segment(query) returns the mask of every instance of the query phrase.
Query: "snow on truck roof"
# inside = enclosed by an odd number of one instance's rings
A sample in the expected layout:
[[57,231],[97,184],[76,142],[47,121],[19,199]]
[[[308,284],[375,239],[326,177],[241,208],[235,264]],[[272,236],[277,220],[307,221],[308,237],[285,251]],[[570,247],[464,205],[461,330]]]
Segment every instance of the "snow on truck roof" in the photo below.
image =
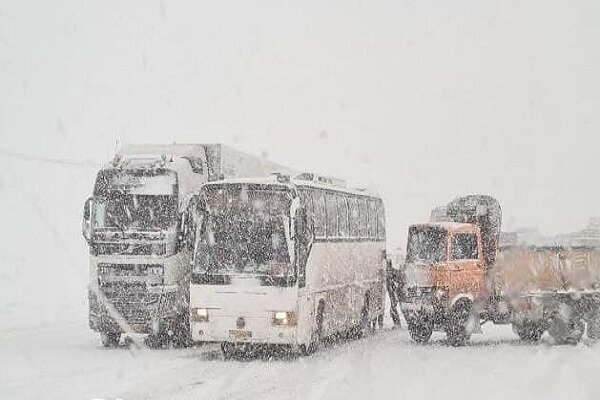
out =
[[469,233],[477,231],[477,227],[473,224],[453,222],[428,222],[426,223],[420,223],[411,225],[410,227],[437,227],[442,228],[450,232],[460,232]]
[[205,155],[205,146],[215,146],[211,144],[128,144],[122,146],[117,152],[118,155],[125,156],[148,156],[159,157],[164,154],[182,157],[196,157],[200,154]]

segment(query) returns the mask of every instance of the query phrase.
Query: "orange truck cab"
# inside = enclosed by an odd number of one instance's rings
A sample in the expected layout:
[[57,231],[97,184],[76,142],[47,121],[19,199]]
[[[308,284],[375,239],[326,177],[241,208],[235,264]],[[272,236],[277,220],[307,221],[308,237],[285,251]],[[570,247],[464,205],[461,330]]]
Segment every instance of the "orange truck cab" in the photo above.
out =
[[487,285],[487,273],[495,260],[500,229],[500,207],[496,200],[488,196],[468,196],[457,199],[442,209],[436,209],[432,215],[433,222],[413,225],[409,228],[406,260],[405,265],[405,288],[402,294],[401,309],[407,321],[410,335],[415,341],[423,343],[428,341],[434,330],[445,331],[449,342],[454,345],[462,344],[468,339],[471,333],[480,332],[480,319],[485,317],[493,295]]

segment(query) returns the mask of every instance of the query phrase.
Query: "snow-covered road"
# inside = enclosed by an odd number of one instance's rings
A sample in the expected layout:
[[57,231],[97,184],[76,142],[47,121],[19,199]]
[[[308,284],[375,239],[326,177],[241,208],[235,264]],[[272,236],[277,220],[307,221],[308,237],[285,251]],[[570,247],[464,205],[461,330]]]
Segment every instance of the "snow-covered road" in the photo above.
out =
[[69,323],[11,328],[3,327],[1,333],[0,352],[3,368],[0,378],[0,399],[83,399],[106,398],[141,399],[368,399],[437,399],[442,398],[471,399],[600,399],[600,347],[586,341],[575,347],[568,346],[556,347],[545,341],[537,345],[526,345],[519,342],[508,327],[487,326],[484,335],[477,335],[468,346],[461,348],[446,347],[442,335],[434,336],[432,343],[421,346],[410,341],[406,330],[385,330],[365,339],[334,344],[309,357],[268,360],[261,359],[224,361],[216,345],[189,349],[131,350],[124,347],[111,350],[103,349],[96,335],[89,331],[83,319]]
[[[406,330],[394,331],[386,330],[366,339],[336,344],[306,358],[270,360],[224,361],[215,346],[186,349],[133,351],[126,348],[107,350],[102,347],[97,336],[87,326],[87,298],[88,268],[87,249],[80,233],[81,206],[90,189],[94,171],[65,169],[61,166],[45,167],[45,178],[40,180],[38,168],[28,170],[19,162],[0,170],[0,210],[4,210],[3,221],[10,229],[0,229],[0,399],[92,399],[96,398],[151,399],[317,399],[321,400],[384,399],[476,399],[480,400],[507,399],[600,399],[600,345],[585,341],[577,346],[551,346],[545,337],[539,345],[525,345],[519,342],[509,327],[484,325],[484,335],[476,335],[468,346],[461,348],[446,347],[442,335],[434,335],[432,343],[422,346],[412,343]],[[20,180],[37,183],[26,186],[20,184]]]

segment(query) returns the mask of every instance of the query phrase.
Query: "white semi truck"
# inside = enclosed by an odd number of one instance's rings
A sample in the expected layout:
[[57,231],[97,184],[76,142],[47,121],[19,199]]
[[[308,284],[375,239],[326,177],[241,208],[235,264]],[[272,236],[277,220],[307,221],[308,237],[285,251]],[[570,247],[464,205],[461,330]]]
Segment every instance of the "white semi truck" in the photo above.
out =
[[170,341],[177,343],[186,342],[189,335],[188,311],[190,264],[182,250],[183,233],[182,212],[192,194],[198,191],[203,183],[225,177],[249,177],[277,172],[289,173],[288,169],[260,158],[220,144],[175,144],[171,145],[131,145],[122,147],[111,162],[99,170],[95,183],[92,196],[85,201],[82,232],[89,246],[90,261],[89,302],[89,327],[100,333],[103,345],[110,348],[117,345],[123,333],[148,333],[147,344],[158,345]]

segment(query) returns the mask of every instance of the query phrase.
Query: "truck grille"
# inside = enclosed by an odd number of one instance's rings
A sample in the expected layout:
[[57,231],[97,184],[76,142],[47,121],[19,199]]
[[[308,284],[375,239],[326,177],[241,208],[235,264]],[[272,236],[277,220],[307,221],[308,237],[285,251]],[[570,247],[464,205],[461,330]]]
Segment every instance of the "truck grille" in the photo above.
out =
[[[121,316],[129,323],[149,322],[152,317],[152,313],[158,312],[160,293],[150,293],[147,288],[151,286],[150,278],[147,274],[147,268],[156,265],[114,264],[101,264],[100,266],[104,271],[105,275],[99,278],[99,286],[101,291],[105,297]],[[153,284],[160,283],[154,278]]]
[[164,255],[166,251],[166,243],[160,243],[154,244],[146,243],[96,243],[90,246],[90,250],[93,255],[150,255],[154,254],[159,255]]
[[148,293],[146,285],[134,284],[118,284],[112,283],[101,287],[101,291],[105,297],[122,317],[129,323],[138,322],[149,322],[152,317],[152,311],[158,311],[160,293]]

